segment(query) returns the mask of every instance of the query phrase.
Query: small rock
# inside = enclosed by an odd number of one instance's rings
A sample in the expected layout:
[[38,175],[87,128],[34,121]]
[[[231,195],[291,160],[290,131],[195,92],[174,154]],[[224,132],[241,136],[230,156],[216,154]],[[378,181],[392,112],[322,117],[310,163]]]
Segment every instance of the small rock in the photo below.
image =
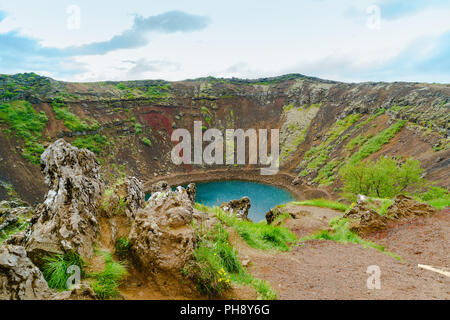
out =
[[249,210],[251,206],[251,202],[249,198],[247,197],[243,197],[242,199],[236,200],[232,200],[226,203],[221,203],[220,208],[224,211],[234,215],[239,219],[249,221],[248,214]]

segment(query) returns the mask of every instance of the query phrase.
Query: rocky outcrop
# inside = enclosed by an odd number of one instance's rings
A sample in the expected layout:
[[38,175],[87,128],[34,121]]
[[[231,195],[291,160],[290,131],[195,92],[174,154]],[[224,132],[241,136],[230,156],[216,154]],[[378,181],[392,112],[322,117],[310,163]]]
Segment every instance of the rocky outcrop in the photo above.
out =
[[23,207],[24,204],[13,201],[2,201],[0,204],[0,232],[10,227],[17,225],[21,220],[25,220],[31,217],[33,210],[31,207]]
[[171,191],[171,186],[165,181],[159,181],[151,186],[151,191],[150,189],[151,194],[153,194],[159,192],[167,192]]
[[235,215],[238,219],[245,220],[249,220],[248,217],[248,213],[251,206],[251,202],[249,198],[247,197],[243,197],[242,199],[236,200],[232,200],[226,203],[222,203],[220,206],[221,209],[226,212],[230,214]]
[[102,197],[101,201],[100,236],[100,243],[108,247],[114,247],[119,238],[128,238],[130,231],[138,210],[143,208],[145,203],[145,195],[143,191],[142,183],[136,177],[128,177],[123,180],[123,182],[116,184],[113,188],[107,189]]
[[395,197],[393,204],[386,210],[389,216],[395,219],[405,218],[413,216],[427,216],[436,213],[438,210],[426,203],[422,203],[414,200],[413,198],[403,195],[399,195]]
[[193,205],[195,204],[197,189],[196,185],[194,183],[190,183],[186,188],[187,193],[189,198],[193,204]]
[[80,150],[61,139],[49,146],[41,156],[41,167],[46,183],[50,190],[42,204],[37,207],[35,217],[31,220],[32,225],[26,236],[25,244],[29,257],[36,263],[40,263],[40,257],[44,254],[74,251],[84,257],[89,258],[93,252],[92,246],[98,230],[97,211],[98,203],[105,187],[100,177],[100,165],[95,156],[91,151],[84,149]]
[[138,210],[144,206],[145,202],[145,194],[143,191],[143,187],[141,181],[135,177],[130,177],[125,179],[123,184],[125,189],[125,194],[124,198],[126,203],[125,213],[127,217],[134,218]]
[[266,220],[269,225],[273,223],[273,221],[275,221],[277,217],[281,215],[283,213],[277,208],[273,208],[265,214]]
[[27,256],[25,249],[20,246],[3,245],[5,246],[0,247],[0,300],[39,300],[51,298],[52,292],[49,288],[41,272],[32,262]]
[[360,234],[365,234],[382,231],[386,229],[387,227],[388,218],[380,215],[374,210],[368,206],[366,202],[360,200],[349,212],[344,215],[344,218],[348,218],[352,221],[349,227],[350,231]]
[[141,181],[135,177],[127,177],[123,182],[116,185],[113,188],[110,192],[105,192],[101,200],[103,212],[106,216],[112,217],[111,216],[122,212],[129,218],[134,219],[137,211],[143,207],[145,203],[145,195]]
[[182,270],[186,263],[191,257],[195,242],[195,231],[191,226],[191,222],[193,218],[193,204],[186,190],[179,186],[176,191],[159,192],[153,193],[145,208],[138,211],[137,215],[130,234],[130,252],[138,267],[153,277],[156,282],[161,284],[163,290],[166,282],[180,280]]
[[392,205],[387,210],[387,216],[382,216],[367,205],[367,197],[362,196],[358,196],[357,204],[347,213],[343,216],[352,220],[350,227],[350,230],[357,233],[364,234],[382,231],[388,227],[388,223],[403,218],[409,218],[417,216],[427,216],[438,212],[435,208],[425,203],[417,202],[413,198],[403,195],[396,196]]

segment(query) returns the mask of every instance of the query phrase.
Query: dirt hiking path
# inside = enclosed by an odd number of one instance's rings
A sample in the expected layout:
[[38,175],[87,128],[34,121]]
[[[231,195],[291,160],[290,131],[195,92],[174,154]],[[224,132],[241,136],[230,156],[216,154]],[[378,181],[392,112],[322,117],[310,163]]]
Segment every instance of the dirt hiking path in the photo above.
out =
[[[238,248],[241,256],[248,256],[251,261],[249,271],[255,276],[265,280],[277,291],[279,299],[295,300],[300,299],[450,299],[450,278],[434,272],[418,268],[418,264],[432,265],[438,267],[450,267],[449,251],[450,229],[450,216],[448,212],[441,212],[432,217],[417,219],[408,224],[401,224],[391,227],[390,231],[367,239],[386,246],[386,250],[394,252],[404,260],[400,261],[375,249],[353,244],[343,244],[330,241],[307,241],[285,253],[266,252],[249,248],[242,239],[234,234],[230,238]],[[343,214],[332,210],[312,207],[297,207],[296,210],[304,211],[303,221],[290,222],[286,225],[301,237],[318,229],[326,228],[329,219]],[[368,266],[377,265],[381,272],[381,289],[368,290],[366,281],[371,275],[366,273]]]

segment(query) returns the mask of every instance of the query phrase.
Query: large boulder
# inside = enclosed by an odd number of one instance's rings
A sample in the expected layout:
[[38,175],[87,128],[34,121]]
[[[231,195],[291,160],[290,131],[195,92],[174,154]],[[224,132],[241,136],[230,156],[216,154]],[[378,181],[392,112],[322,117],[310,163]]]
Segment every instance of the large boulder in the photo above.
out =
[[25,249],[20,246],[3,245],[0,249],[0,300],[37,300],[48,299],[52,297],[52,292],[49,288],[41,272],[32,262],[27,256]]
[[63,139],[59,139],[48,147],[41,156],[41,170],[45,177],[45,181],[50,189],[43,203],[36,208],[36,216],[31,220],[32,225],[26,235],[25,246],[29,257],[39,265],[41,256],[50,253],[59,253],[74,251],[86,258],[90,258],[93,253],[93,244],[98,230],[97,211],[98,202],[104,190],[104,185],[100,177],[100,165],[95,156],[91,151],[74,147]]
[[232,215],[235,215],[238,219],[243,220],[249,220],[248,215],[249,210],[251,206],[251,202],[249,198],[247,197],[243,197],[242,199],[236,200],[232,200],[228,202],[224,203],[221,204],[220,207],[222,210]]
[[191,259],[196,239],[195,232],[191,225],[193,217],[193,204],[186,190],[179,186],[176,191],[169,191],[153,193],[145,208],[138,211],[137,215],[130,234],[130,253],[139,269],[151,276],[164,289],[171,287],[168,283],[172,281],[182,281],[181,272],[186,264]]
[[437,212],[437,209],[426,203],[422,203],[414,200],[413,198],[403,195],[396,196],[392,205],[388,207],[387,212],[389,216],[395,219],[406,218],[413,216],[426,216],[431,215]]

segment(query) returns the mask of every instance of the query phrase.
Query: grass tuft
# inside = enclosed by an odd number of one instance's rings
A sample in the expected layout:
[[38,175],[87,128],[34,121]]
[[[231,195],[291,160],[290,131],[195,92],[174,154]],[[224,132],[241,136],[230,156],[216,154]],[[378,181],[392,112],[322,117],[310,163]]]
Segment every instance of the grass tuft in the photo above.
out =
[[248,245],[254,248],[265,250],[275,249],[281,251],[290,251],[289,243],[297,241],[297,237],[286,228],[279,226],[269,225],[264,221],[257,223],[239,220],[234,216],[228,214],[216,206],[211,208],[200,204],[196,204],[196,208],[201,211],[207,212],[213,214],[226,225],[232,228],[246,241]]
[[290,203],[294,205],[312,206],[326,208],[328,208],[340,211],[345,212],[349,209],[349,206],[345,204],[338,202],[333,201],[324,199],[311,199],[313,200],[309,200],[292,202]]
[[105,267],[103,271],[98,273],[93,273],[88,276],[96,280],[92,283],[92,287],[97,296],[102,299],[118,298],[120,295],[118,288],[122,279],[129,274],[124,263],[120,262],[113,261],[111,253],[104,251],[98,252],[104,257]]
[[43,269],[43,274],[50,288],[62,291],[70,289],[67,286],[67,281],[70,276],[67,272],[68,268],[74,265],[80,267],[82,274],[84,273],[83,269],[86,264],[83,260],[78,254],[74,252],[64,254],[51,256],[42,258],[44,262]]
[[310,236],[304,237],[300,241],[313,240],[329,240],[341,243],[350,243],[359,244],[365,247],[369,247],[374,248],[391,256],[400,261],[403,260],[398,256],[391,252],[385,251],[385,247],[366,240],[362,239],[355,233],[349,230],[350,220],[345,218],[336,217],[331,220],[330,223],[331,230],[321,230],[317,232]]
[[195,282],[199,291],[210,296],[221,296],[231,288],[231,284],[234,283],[253,286],[257,292],[260,299],[271,300],[277,299],[277,295],[265,281],[255,278],[246,272],[239,259],[237,250],[228,242],[229,234],[220,222],[211,230],[207,231],[195,225],[198,239],[197,247],[193,253],[193,260],[184,268],[184,274]]

